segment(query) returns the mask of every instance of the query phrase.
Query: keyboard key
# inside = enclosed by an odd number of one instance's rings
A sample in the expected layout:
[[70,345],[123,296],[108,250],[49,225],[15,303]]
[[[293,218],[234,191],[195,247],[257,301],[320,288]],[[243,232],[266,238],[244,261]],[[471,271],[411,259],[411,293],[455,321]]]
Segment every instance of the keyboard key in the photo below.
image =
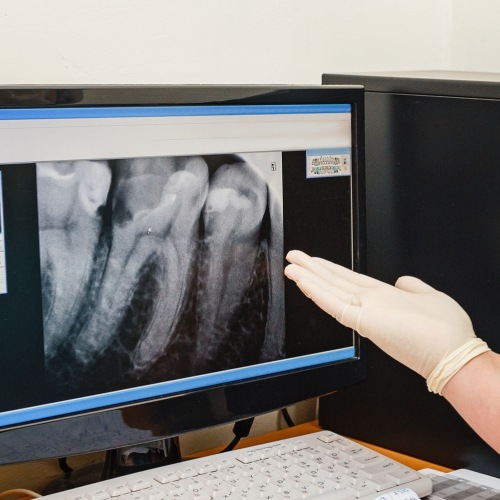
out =
[[302,495],[302,498],[307,498],[307,497],[319,495],[321,493],[321,489],[319,488],[315,485],[311,483],[305,482],[301,482],[303,483],[299,483],[293,488],[297,491]]
[[321,490],[321,494],[325,494],[326,493],[337,489],[337,484],[329,479],[318,479],[315,483],[316,486]]
[[261,460],[259,451],[255,450],[250,450],[252,451],[246,451],[240,454],[237,459],[243,463],[246,464]]
[[332,432],[324,432],[326,433],[321,433],[318,435],[318,439],[323,442],[327,443],[331,443],[341,438],[341,436]]
[[178,471],[179,477],[182,478],[194,477],[194,476],[198,475],[198,473],[195,468],[191,467],[184,467]]
[[235,461],[227,460],[228,459],[224,460],[221,460],[218,464],[218,469],[220,470],[224,470],[234,468],[236,464],[235,465]]
[[393,488],[396,486],[396,482],[391,479],[387,476],[386,475],[382,475],[378,476],[376,475],[371,478],[372,479],[367,479],[366,482],[371,485],[377,490],[375,491],[380,491],[386,489]]
[[89,493],[88,495],[88,499],[91,500],[106,500],[110,498],[110,494],[105,490],[103,489],[99,489],[101,490],[96,490]]
[[360,446],[355,445],[353,446],[349,446],[344,449],[343,448],[343,453],[348,456],[351,457],[362,456],[363,454],[367,454],[367,452],[365,448]]
[[331,481],[335,484],[337,490],[338,489],[344,489],[353,484],[353,479],[343,474],[337,474],[337,475],[330,477]]
[[392,468],[387,474],[387,476],[395,481],[397,485],[401,485],[409,482],[413,480],[417,479],[417,474],[409,469],[397,468]]
[[276,450],[272,447],[265,447],[267,448],[262,448],[259,453],[260,453],[260,458],[264,460],[275,456],[276,454],[277,456],[277,450]]
[[113,497],[117,497],[131,492],[131,491],[127,485],[123,484],[118,484],[111,487],[107,490],[110,496]]
[[360,468],[364,468],[374,464],[381,463],[384,459],[379,455],[375,453],[368,452],[360,456],[357,456],[353,457],[353,462],[359,466]]
[[353,481],[355,483],[362,481],[365,481],[369,477],[365,474],[364,474],[362,470],[355,468],[352,469],[346,473],[346,476],[350,477]]
[[151,487],[151,483],[143,479],[137,479],[133,481],[128,483],[128,486],[131,492],[134,492],[142,490]]
[[283,442],[273,446],[276,451],[278,455],[287,454],[294,450],[289,442]]
[[369,484],[365,482],[361,482],[363,483],[360,483],[348,486],[347,489],[353,491],[356,497],[359,498],[366,496],[370,494],[373,494],[377,492],[375,488]]
[[343,451],[351,448],[353,444],[353,442],[345,438],[341,438],[332,442],[331,444],[336,448]]
[[328,472],[320,468],[308,470],[306,474],[310,481],[316,483],[323,480],[329,479],[329,475]]
[[363,469],[365,473],[369,477],[383,473],[387,473],[391,470],[397,467],[397,463],[384,459],[380,461]]
[[319,448],[312,447],[308,447],[304,449],[303,448],[302,452],[304,455],[310,459],[312,459],[323,456],[323,451]]
[[207,473],[214,472],[218,469],[217,465],[213,462],[204,462],[196,466],[196,470],[198,474],[203,474]]
[[158,483],[165,484],[170,482],[179,480],[181,478],[180,477],[175,471],[171,471],[167,469],[167,470],[158,472],[154,478]]

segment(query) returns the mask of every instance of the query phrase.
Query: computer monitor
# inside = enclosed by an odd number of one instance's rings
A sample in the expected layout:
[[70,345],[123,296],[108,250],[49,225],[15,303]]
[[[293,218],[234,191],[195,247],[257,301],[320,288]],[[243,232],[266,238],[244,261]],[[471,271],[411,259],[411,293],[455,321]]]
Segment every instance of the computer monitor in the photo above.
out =
[[128,87],[54,89],[36,88],[0,89],[0,314],[2,345],[0,356],[0,464],[73,455],[143,443],[262,414],[351,385],[365,377],[365,364],[359,337],[311,304],[282,274],[287,250],[298,248],[361,271],[364,265],[363,90],[359,87],[132,86]]

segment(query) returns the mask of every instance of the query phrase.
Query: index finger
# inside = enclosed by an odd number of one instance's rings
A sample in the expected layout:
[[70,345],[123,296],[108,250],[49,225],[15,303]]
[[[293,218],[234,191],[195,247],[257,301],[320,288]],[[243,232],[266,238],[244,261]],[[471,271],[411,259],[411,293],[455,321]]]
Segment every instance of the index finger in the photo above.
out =
[[356,286],[364,288],[368,288],[376,286],[381,283],[376,280],[365,275],[358,273],[338,264],[336,264],[325,259],[317,257],[312,257],[301,251],[297,250],[293,250],[287,253],[286,258],[289,262],[300,266],[319,276],[325,277],[325,272],[329,273],[331,279],[335,280],[339,278]]

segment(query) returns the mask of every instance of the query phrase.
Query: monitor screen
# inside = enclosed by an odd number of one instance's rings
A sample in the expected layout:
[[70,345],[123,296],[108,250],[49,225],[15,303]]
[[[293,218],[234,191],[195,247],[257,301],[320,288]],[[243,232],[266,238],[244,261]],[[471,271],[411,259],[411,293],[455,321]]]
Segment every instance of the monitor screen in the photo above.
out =
[[358,270],[363,268],[363,96],[361,88],[237,87],[199,86],[66,89],[0,89],[0,315],[2,342],[0,364],[0,463],[56,457],[141,443],[264,413],[353,384],[364,376],[364,362],[358,337],[313,306],[283,275],[286,251],[296,247]]

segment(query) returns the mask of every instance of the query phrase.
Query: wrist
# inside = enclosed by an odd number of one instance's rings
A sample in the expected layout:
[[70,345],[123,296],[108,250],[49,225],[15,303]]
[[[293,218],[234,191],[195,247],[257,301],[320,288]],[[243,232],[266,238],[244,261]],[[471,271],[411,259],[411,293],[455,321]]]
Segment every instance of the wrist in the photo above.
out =
[[444,387],[468,362],[480,355],[490,350],[486,342],[476,337],[469,340],[443,358],[427,377],[427,385],[430,392],[433,392],[441,395]]
[[449,381],[443,389],[442,394],[446,399],[473,429],[482,438],[500,454],[500,428],[498,424],[498,417],[500,413],[499,383],[500,377],[500,355],[492,351],[488,351],[471,360]]

